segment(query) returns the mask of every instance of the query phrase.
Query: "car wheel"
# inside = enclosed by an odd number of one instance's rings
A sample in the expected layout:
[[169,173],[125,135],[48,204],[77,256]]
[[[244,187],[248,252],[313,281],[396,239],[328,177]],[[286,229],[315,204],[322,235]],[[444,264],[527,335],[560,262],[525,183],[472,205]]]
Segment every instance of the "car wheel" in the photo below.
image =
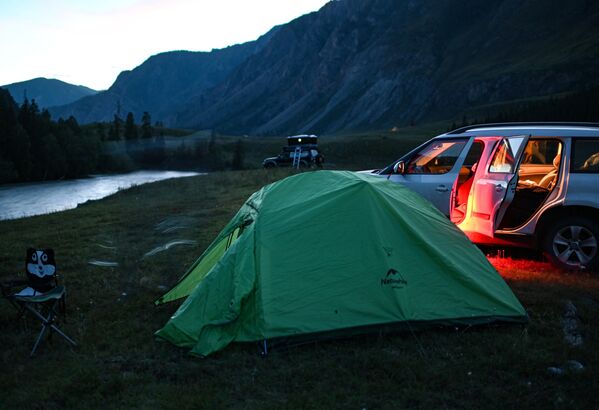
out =
[[263,165],[264,168],[273,168],[277,165],[272,162],[268,162]]
[[571,216],[563,218],[550,228],[544,241],[544,251],[554,265],[570,270],[580,270],[597,267],[599,263],[599,225],[594,221],[588,218]]

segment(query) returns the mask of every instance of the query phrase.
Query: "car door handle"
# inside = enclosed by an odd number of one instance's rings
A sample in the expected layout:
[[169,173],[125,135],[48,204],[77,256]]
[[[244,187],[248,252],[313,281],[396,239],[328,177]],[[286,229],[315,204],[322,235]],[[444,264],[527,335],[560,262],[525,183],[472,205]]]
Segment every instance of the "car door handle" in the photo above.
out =
[[504,190],[504,188],[501,184],[497,184],[496,186],[495,184],[495,190],[496,192],[500,192]]
[[447,192],[449,189],[444,185],[440,185],[436,187],[436,191],[439,192]]

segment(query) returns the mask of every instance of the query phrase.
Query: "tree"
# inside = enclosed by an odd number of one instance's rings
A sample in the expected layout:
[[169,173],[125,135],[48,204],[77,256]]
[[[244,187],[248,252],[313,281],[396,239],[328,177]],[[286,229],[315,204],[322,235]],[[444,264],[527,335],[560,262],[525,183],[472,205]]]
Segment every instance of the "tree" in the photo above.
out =
[[14,180],[20,181],[53,179],[65,177],[78,177],[97,170],[99,146],[99,140],[92,132],[81,128],[73,116],[65,120],[61,119],[57,122],[52,121],[50,114],[47,110],[40,111],[34,100],[27,100],[18,108],[12,97],[6,95],[0,89],[0,181],[7,182]]
[[0,183],[8,183],[12,182],[16,180],[18,176],[16,171],[14,168],[14,164],[10,161],[5,159],[0,156]]
[[14,168],[17,173],[17,178],[22,181],[25,181],[29,179],[31,171],[30,142],[29,137],[24,128],[17,124],[6,136],[7,142],[7,153],[6,158],[14,164]]
[[133,113],[129,112],[126,117],[124,135],[125,140],[135,140],[138,138],[137,129],[135,125],[134,120]]
[[18,123],[18,107],[10,94],[7,90],[0,88],[0,182],[8,182],[17,179],[18,175],[15,169],[11,151],[11,140],[10,136],[16,132],[15,128]]
[[99,140],[104,141],[108,138],[107,137],[105,130],[105,124],[101,122],[98,122],[96,125],[96,135],[98,136]]
[[136,161],[139,159],[137,141],[138,137],[137,130],[132,112],[129,112],[126,117],[124,129],[124,136],[126,143],[126,147],[127,153],[131,159]]
[[122,125],[122,121],[118,114],[115,114],[109,130],[109,137],[108,135],[109,140],[119,140],[120,138]]
[[27,98],[25,98],[19,109],[18,117],[18,121],[24,129],[28,132],[32,129],[33,125],[33,117],[37,108],[34,101],[32,105]]
[[96,170],[98,162],[99,150],[99,140],[89,132],[85,132],[80,129],[75,121],[70,119],[66,121],[59,120],[55,128],[55,134],[60,145],[63,149],[67,163],[66,177],[72,178],[85,175]]
[[35,180],[39,180],[44,179],[46,172],[47,159],[43,148],[43,141],[46,134],[50,132],[50,118],[48,112],[41,114],[34,99],[30,102],[25,100],[21,108],[19,120],[25,132],[29,138],[29,156],[33,165],[30,169],[30,174],[28,178]]
[[[18,117],[18,108],[15,102],[10,94],[6,89],[0,88],[0,130],[5,131],[15,126],[18,122],[17,115]],[[0,149],[2,148],[0,144]],[[0,136],[1,139],[1,133]]]
[[150,114],[146,111],[145,113],[144,111],[142,118],[141,133],[141,137],[145,139],[150,138],[151,138],[153,133],[153,129],[151,123],[151,118]]
[[66,154],[58,142],[56,137],[51,133],[44,136],[41,148],[41,153],[43,157],[43,174],[42,179],[45,180],[57,179],[66,176],[68,169]]
[[65,121],[65,125],[75,134],[81,134],[82,131],[77,121],[73,116],[69,116],[69,118]]

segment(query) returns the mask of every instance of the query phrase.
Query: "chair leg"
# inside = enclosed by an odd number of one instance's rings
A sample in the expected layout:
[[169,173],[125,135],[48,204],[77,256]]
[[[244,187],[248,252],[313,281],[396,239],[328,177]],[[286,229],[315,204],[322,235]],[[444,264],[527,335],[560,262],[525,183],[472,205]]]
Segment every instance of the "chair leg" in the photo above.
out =
[[33,357],[45,333],[47,328],[50,328],[50,336],[53,331],[60,335],[70,344],[74,347],[77,346],[77,343],[58,328],[54,323],[54,319],[56,314],[55,307],[56,303],[49,309],[47,317],[45,317],[37,310],[26,303],[24,307],[28,310],[42,322],[42,329],[31,352],[30,357]]
[[[52,330],[61,336],[69,343],[75,348],[78,344],[72,339],[65,334],[55,323],[55,318],[60,316],[62,312],[64,322],[66,323],[65,306],[65,301],[64,297],[59,299],[57,304],[55,304],[49,313],[48,319],[48,323],[49,323]],[[58,306],[58,310],[54,309]]]
[[42,327],[42,329],[38,337],[30,354],[30,357],[33,357],[38,346],[42,339],[47,327],[48,326],[44,323]]
[[61,336],[69,343],[74,347],[78,346],[77,345],[77,344],[74,340],[69,337],[59,329],[56,325],[52,324],[50,326],[53,331],[57,333]]

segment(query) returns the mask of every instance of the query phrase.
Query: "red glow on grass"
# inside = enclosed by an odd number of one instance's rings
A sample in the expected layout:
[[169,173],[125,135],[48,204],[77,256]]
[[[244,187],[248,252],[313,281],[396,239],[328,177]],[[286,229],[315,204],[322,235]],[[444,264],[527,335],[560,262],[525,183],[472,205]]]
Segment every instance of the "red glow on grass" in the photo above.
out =
[[529,259],[516,259],[509,257],[491,256],[487,256],[487,258],[490,262],[505,279],[523,280],[522,279],[528,280],[533,278],[538,279],[544,278],[549,279],[557,275],[563,274],[564,272],[548,263]]
[[590,292],[595,292],[599,291],[599,274],[588,272],[579,272],[562,270],[552,265],[548,262],[530,259],[493,256],[488,255],[487,258],[504,279],[509,282],[530,282],[555,286],[564,286],[564,289],[571,289],[576,288]]

